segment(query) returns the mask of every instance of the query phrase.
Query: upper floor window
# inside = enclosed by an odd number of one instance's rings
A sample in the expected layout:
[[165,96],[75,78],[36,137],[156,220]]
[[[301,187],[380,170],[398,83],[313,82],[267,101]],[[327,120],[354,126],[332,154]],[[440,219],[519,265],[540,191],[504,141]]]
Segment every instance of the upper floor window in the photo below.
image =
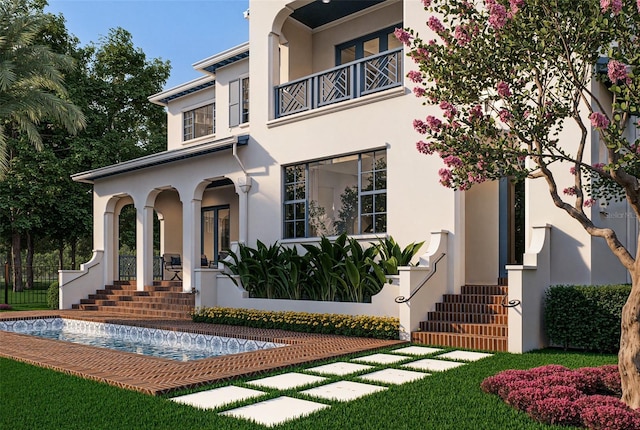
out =
[[229,82],[229,122],[231,127],[241,124],[249,122],[249,77],[245,77],[240,79]]
[[213,134],[215,130],[214,104],[212,103],[183,113],[183,141],[187,141],[196,138]]
[[393,34],[395,28],[402,27],[401,23],[396,25],[344,43],[336,46],[336,65],[344,64],[383,52],[397,48],[402,46],[401,42]]
[[292,238],[328,236],[344,233],[351,234],[382,233],[387,231],[386,150],[379,150],[284,167],[284,238]]

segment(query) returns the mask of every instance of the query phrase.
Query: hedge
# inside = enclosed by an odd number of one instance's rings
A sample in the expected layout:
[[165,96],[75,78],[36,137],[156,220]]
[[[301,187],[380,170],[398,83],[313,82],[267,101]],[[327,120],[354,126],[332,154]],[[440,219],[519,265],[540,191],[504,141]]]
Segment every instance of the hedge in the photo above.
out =
[[631,291],[631,285],[581,286],[558,285],[550,287],[546,292],[544,313],[545,331],[552,344],[574,348],[613,353],[618,352],[621,332],[621,315],[622,309]]

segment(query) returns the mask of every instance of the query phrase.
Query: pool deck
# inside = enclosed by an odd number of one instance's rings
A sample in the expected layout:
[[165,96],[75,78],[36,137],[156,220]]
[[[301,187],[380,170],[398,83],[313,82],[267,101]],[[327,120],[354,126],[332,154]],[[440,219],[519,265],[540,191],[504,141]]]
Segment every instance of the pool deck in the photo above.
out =
[[278,330],[195,323],[190,320],[177,320],[131,317],[94,311],[63,310],[55,311],[0,312],[0,320],[9,320],[58,317],[116,324],[132,325],[153,328],[284,343],[290,346],[184,362],[141,355],[0,331],[0,356],[124,388],[154,395],[160,395],[183,389],[196,387],[270,372],[290,366],[321,361],[354,353],[373,350],[406,343],[399,341],[312,334]]

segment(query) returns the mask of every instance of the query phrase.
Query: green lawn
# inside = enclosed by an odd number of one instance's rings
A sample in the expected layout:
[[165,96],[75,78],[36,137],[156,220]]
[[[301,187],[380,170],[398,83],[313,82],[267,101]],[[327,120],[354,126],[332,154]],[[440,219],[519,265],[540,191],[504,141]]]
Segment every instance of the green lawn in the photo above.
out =
[[[497,397],[483,393],[478,386],[484,378],[505,369],[516,368],[524,369],[554,363],[573,368],[617,363],[617,357],[613,355],[590,354],[549,350],[518,355],[502,353],[443,373],[435,373],[421,380],[399,386],[390,386],[388,390],[346,403],[332,402],[331,407],[304,418],[288,422],[275,428],[295,430],[314,429],[358,430],[377,429],[383,430],[420,429],[528,429],[569,428],[546,426],[533,422],[523,413],[518,412],[506,405]],[[7,429],[190,429],[264,429],[265,427],[235,418],[219,416],[215,410],[200,410],[184,405],[177,404],[161,397],[154,397],[122,389],[5,359],[0,359],[0,428]],[[278,392],[274,389],[267,397],[276,397],[283,394],[300,397],[295,391]],[[243,385],[241,379],[233,384]]]

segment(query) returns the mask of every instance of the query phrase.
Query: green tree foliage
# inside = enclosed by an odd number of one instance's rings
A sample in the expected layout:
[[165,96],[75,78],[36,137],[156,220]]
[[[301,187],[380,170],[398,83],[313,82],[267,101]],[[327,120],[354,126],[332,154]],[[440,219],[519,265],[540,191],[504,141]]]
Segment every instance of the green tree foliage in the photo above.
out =
[[45,119],[61,125],[70,133],[75,133],[84,127],[85,121],[82,113],[67,97],[63,73],[73,68],[73,59],[66,55],[54,53],[49,47],[36,43],[38,34],[46,23],[46,19],[40,10],[29,10],[27,5],[19,0],[11,0],[0,3],[0,175],[3,175],[7,167],[7,136],[16,137],[23,133],[35,147],[40,149],[42,145],[42,137],[38,125]]
[[[415,129],[426,137],[416,144],[420,153],[440,155],[446,166],[440,170],[440,182],[447,187],[465,190],[477,183],[506,176],[536,178],[546,182],[554,204],[579,222],[590,235],[602,238],[631,275],[633,286],[622,316],[622,331],[619,358],[625,402],[636,409],[640,407],[640,318],[640,262],[622,244],[613,229],[597,225],[584,210],[598,199],[623,194],[636,216],[640,216],[640,141],[636,138],[640,108],[640,37],[640,2],[633,0],[487,0],[480,3],[463,0],[422,0],[429,16],[427,23],[429,36],[424,39],[412,29],[397,29],[396,36],[411,48],[408,55],[416,62],[416,70],[408,71],[408,78],[417,84],[413,92],[428,104],[439,106],[443,114],[413,121]],[[592,142],[599,143],[606,158],[602,164],[590,165],[587,161],[595,151],[591,149]],[[557,180],[559,170],[572,172],[572,185],[563,189]],[[570,126],[576,132],[563,133]]]

